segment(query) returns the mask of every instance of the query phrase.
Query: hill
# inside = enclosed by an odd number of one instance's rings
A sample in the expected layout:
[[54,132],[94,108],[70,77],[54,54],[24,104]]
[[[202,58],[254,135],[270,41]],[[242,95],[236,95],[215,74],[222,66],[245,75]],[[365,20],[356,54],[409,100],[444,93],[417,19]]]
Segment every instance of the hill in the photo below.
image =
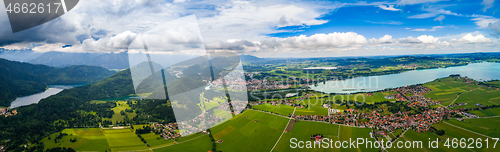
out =
[[95,83],[115,73],[113,72],[101,67],[91,66],[73,66],[62,68],[58,68],[41,65],[36,65],[14,61],[4,60],[6,59],[0,59],[0,81],[0,106],[9,106],[12,101],[17,97],[29,95],[36,93],[43,92],[47,87],[47,85],[54,84],[76,84]]

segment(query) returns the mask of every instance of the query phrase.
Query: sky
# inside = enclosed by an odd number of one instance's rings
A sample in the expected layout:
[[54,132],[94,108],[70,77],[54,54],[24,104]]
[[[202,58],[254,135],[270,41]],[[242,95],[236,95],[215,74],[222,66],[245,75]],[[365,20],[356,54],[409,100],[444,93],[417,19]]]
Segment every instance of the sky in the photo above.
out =
[[[492,0],[413,0],[379,1],[352,1],[295,0],[291,1],[277,0],[226,1],[222,0],[168,0],[82,0],[70,11],[58,18],[36,27],[21,32],[13,33],[4,7],[0,7],[0,33],[0,46],[4,51],[31,50],[37,52],[59,51],[64,52],[89,52],[102,53],[127,51],[129,46],[135,39],[160,27],[164,32],[156,32],[157,43],[166,44],[182,44],[186,48],[164,49],[168,53],[192,54],[190,47],[200,47],[209,51],[226,51],[263,57],[326,57],[426,54],[468,53],[473,52],[498,52],[500,47],[500,2]],[[171,24],[178,21],[194,23],[187,28],[182,28],[183,24]]]

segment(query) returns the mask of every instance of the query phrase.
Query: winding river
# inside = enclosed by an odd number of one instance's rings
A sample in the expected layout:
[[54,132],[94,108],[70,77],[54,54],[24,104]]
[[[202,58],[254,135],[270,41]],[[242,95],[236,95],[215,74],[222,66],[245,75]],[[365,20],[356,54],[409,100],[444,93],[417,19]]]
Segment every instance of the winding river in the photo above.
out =
[[368,92],[383,90],[384,89],[424,83],[432,81],[438,78],[446,77],[452,74],[458,74],[480,81],[500,79],[500,63],[482,62],[484,63],[473,63],[463,66],[459,66],[444,68],[416,70],[408,71],[396,74],[374,76],[360,77],[338,81],[336,80],[328,81],[324,84],[319,82],[317,86],[311,85],[311,89],[327,93],[345,93]]

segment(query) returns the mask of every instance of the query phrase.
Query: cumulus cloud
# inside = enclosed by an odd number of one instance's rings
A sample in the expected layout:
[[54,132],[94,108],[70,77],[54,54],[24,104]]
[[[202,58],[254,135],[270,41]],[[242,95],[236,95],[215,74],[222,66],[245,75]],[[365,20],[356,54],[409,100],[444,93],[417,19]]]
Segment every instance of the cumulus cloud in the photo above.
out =
[[458,41],[466,42],[471,43],[487,43],[492,42],[488,37],[487,39],[484,35],[480,34],[479,34],[475,36],[474,36],[470,33],[460,38]]
[[421,41],[423,43],[435,43],[439,42],[439,38],[434,37],[430,35],[422,35],[416,38]]
[[397,41],[393,39],[391,35],[384,35],[384,36],[378,39],[372,38],[371,40],[370,38],[370,43],[376,44],[387,43],[394,43]]
[[353,32],[334,32],[336,33],[322,34],[317,34],[309,36],[303,35],[291,37],[281,38],[269,38],[259,41],[255,42],[251,42],[247,40],[233,40],[225,42],[219,41],[207,44],[206,47],[207,50],[233,50],[237,51],[260,50],[258,51],[266,50],[287,49],[291,49],[310,50],[315,49],[336,48],[353,46],[366,44],[369,41],[363,36]]
[[378,5],[378,7],[384,10],[393,11],[401,11],[401,9],[398,9],[394,8],[394,5],[386,5],[388,6],[384,5]]

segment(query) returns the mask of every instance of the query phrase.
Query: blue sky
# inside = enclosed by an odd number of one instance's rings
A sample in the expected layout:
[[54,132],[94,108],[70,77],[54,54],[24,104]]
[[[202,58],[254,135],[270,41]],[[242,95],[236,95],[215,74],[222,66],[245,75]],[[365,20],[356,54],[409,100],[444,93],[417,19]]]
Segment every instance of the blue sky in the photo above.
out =
[[[279,37],[285,37],[303,35],[313,35],[317,33],[344,32],[355,32],[363,35],[367,37],[381,37],[387,34],[391,35],[395,38],[402,38],[410,36],[416,37],[423,34],[431,35],[440,37],[444,36],[476,31],[487,33],[492,32],[485,29],[481,29],[474,23],[472,15],[487,15],[498,18],[500,13],[495,13],[499,8],[491,8],[483,12],[484,5],[481,5],[482,1],[472,0],[467,1],[444,1],[433,3],[429,3],[410,5],[396,5],[392,7],[401,10],[395,11],[391,11],[380,9],[377,5],[373,6],[358,6],[354,4],[350,5],[347,2],[344,7],[339,8],[317,19],[328,20],[328,24],[314,25],[306,27],[301,26],[287,27],[279,28],[285,30],[297,30],[293,32],[286,32],[269,34],[268,36]],[[434,14],[424,10],[427,8],[433,8],[447,10],[461,15],[462,16],[441,14],[439,13]],[[433,31],[412,31],[412,29],[431,29],[435,26],[447,26],[444,28]],[[413,18],[423,14],[430,14],[421,18]],[[442,15],[445,17],[440,21],[435,19]]]
[[[446,53],[496,52],[500,46],[500,5],[498,0],[419,0],[367,1],[356,1],[266,0],[143,0],[132,1],[128,0],[88,0],[80,2],[74,9],[57,19],[17,34],[7,30],[0,31],[0,48],[7,50],[32,50],[38,52],[58,51],[67,52],[124,52],[132,41],[142,34],[159,27],[167,29],[171,33],[157,33],[163,44],[181,44],[185,46],[199,46],[190,43],[203,43],[207,51],[229,51],[241,54],[249,54],[261,57],[316,57],[339,56],[419,54]],[[190,33],[182,33],[181,27],[169,27],[172,23],[193,15],[197,18],[192,23],[198,28],[189,28]],[[4,27],[11,27],[6,13],[0,13],[0,24]],[[170,51],[167,53],[194,54],[187,48],[181,51]],[[4,12],[4,7],[0,7],[0,12]]]

